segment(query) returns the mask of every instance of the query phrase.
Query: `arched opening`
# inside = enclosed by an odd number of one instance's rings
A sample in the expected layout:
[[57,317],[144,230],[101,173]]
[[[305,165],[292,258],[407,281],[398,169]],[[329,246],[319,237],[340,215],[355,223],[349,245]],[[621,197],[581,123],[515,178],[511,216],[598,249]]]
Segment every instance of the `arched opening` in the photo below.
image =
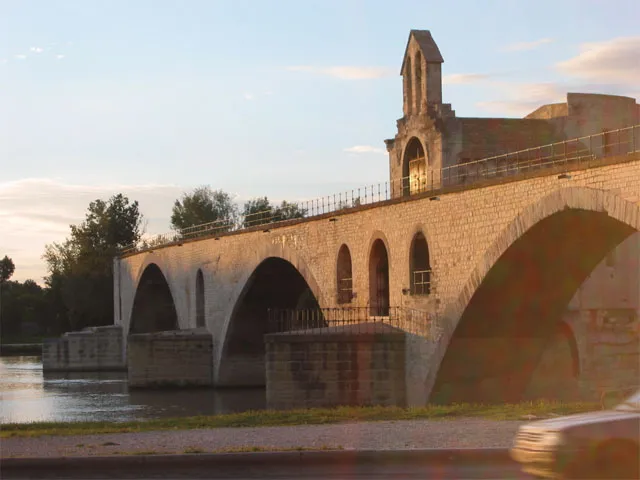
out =
[[199,268],[196,277],[196,327],[205,327],[205,306],[204,283],[203,271]]
[[161,331],[178,330],[178,325],[176,309],[169,286],[159,267],[151,262],[145,269],[142,275],[135,295],[130,325],[129,333],[148,333]]
[[350,252],[347,245],[343,244],[339,250],[337,266],[336,270],[337,274],[336,282],[337,288],[337,303],[340,304],[351,303],[353,296],[352,263]]
[[416,112],[420,113],[422,108],[422,90],[423,92],[422,83],[422,57],[420,52],[418,51],[415,56],[415,61],[414,65],[415,73],[415,81],[414,88],[416,100]]
[[407,58],[407,64],[404,78],[405,94],[406,109],[405,110],[408,115],[413,114],[413,94],[412,96],[413,80],[412,71],[411,58]]
[[369,264],[370,303],[370,311],[371,315],[380,316],[389,316],[389,267],[387,250],[384,243],[381,239],[377,239],[374,243],[371,250]]
[[403,158],[403,171],[402,175],[403,191],[403,195],[410,195],[426,191],[427,186],[426,163],[425,151],[419,139],[413,136],[407,144]]
[[[437,374],[431,396],[431,402],[517,402],[538,391],[539,396],[553,395],[560,398],[566,393],[570,372],[578,372],[577,348],[574,341],[560,324],[569,302],[578,288],[608,252],[633,233],[634,229],[603,212],[598,212],[567,208],[540,221],[528,230],[505,251],[488,272],[470,300],[453,334]],[[548,357],[563,356],[564,368],[544,368],[545,354],[550,349]],[[544,375],[534,375],[539,365],[543,368]],[[571,361],[567,360],[567,352],[571,352]],[[538,384],[531,388],[533,378]],[[541,388],[540,382],[545,383],[547,388]]]
[[313,293],[304,278],[292,264],[280,258],[270,257],[263,261],[249,278],[234,308],[227,331],[219,372],[219,384],[239,386],[265,386],[265,353],[264,334],[271,333],[268,318],[268,309],[318,309],[319,305]]
[[413,239],[410,250],[410,290],[412,295],[428,295],[431,291],[431,271],[428,246],[425,236],[422,232],[417,232]]

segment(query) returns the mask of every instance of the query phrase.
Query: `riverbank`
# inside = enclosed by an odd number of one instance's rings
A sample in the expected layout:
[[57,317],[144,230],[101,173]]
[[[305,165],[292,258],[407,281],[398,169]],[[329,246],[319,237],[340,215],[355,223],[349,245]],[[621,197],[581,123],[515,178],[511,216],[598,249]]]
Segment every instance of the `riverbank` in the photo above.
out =
[[114,456],[112,455],[151,455],[238,452],[254,452],[304,450],[396,450],[438,448],[509,448],[517,430],[527,420],[490,420],[478,418],[461,417],[455,419],[364,422],[353,422],[329,425],[306,425],[271,427],[208,428],[202,429],[60,436],[44,436],[33,438],[19,437],[2,439],[2,458]]
[[384,407],[346,407],[282,411],[264,410],[222,415],[186,417],[127,422],[43,422],[20,424],[4,424],[0,433],[0,438],[83,435],[175,430],[188,430],[234,428],[337,424],[341,423],[422,420],[452,420],[462,418],[474,418],[499,421],[518,420],[527,420],[585,412],[598,409],[597,405],[589,403],[566,403],[540,401],[515,404],[495,405],[456,404],[450,405],[432,405],[416,408]]
[[4,344],[4,343],[0,345],[0,356],[8,357],[13,356],[42,356],[42,343],[18,343]]

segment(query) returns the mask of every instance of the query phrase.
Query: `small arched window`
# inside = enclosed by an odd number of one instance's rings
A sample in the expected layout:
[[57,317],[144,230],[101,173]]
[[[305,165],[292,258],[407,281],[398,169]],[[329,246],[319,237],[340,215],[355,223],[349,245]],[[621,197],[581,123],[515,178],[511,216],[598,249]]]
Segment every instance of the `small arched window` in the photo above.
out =
[[423,232],[418,232],[414,237],[411,246],[410,257],[410,283],[412,295],[428,295],[431,291],[431,271],[428,246],[425,238]]
[[204,281],[203,274],[200,268],[197,273],[196,282],[196,327],[205,327],[205,310],[204,287]]
[[337,266],[337,303],[339,304],[350,303],[353,297],[352,265],[351,257],[349,249],[344,243],[339,250]]

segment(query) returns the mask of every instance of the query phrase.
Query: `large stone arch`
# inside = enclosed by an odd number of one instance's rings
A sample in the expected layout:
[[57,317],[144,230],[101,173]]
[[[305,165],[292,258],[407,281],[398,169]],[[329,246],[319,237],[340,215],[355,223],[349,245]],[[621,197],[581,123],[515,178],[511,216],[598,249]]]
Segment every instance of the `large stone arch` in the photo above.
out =
[[174,330],[178,328],[178,315],[172,292],[164,274],[156,263],[148,262],[138,279],[128,326],[128,333],[149,333],[163,331]]
[[[179,287],[172,268],[167,265],[164,257],[161,252],[150,252],[144,254],[144,258],[135,271],[133,278],[133,291],[137,292],[141,278],[149,265],[154,264],[159,268],[169,288],[176,309],[178,325],[179,329],[189,328],[189,320],[187,315],[188,309],[186,302],[187,300],[184,296],[178,295]],[[129,309],[125,313],[125,333],[129,332],[135,297],[134,293]]]
[[[584,279],[605,255],[607,250],[614,247],[635,231],[640,230],[640,206],[610,192],[584,187],[570,187],[557,190],[525,208],[504,230],[486,251],[476,266],[455,302],[447,309],[439,325],[442,336],[434,353],[427,378],[427,391],[431,392],[431,400],[458,401],[519,401],[525,385],[542,353],[548,331],[557,314],[558,305],[565,300],[564,308],[570,299],[568,292],[580,278]],[[492,347],[495,351],[503,351],[507,348],[519,349],[523,360],[512,364],[511,368],[520,369],[521,375],[481,385],[471,380],[473,372],[464,373],[470,376],[466,379],[467,392],[452,394],[452,389],[445,391],[443,379],[456,369],[452,360],[462,343],[462,338],[475,339],[467,343],[466,348],[478,348],[477,358],[483,358],[480,353],[480,341],[475,338],[470,315],[482,312],[487,318],[494,314],[500,317],[493,325],[486,319],[483,325],[487,330],[485,339],[498,332],[490,330],[504,327],[498,320],[503,320],[508,309],[518,316],[518,322],[512,322],[508,331],[499,332],[507,343],[498,345],[499,341]],[[548,259],[556,259],[543,268],[530,263],[528,271],[535,282],[527,288],[542,296],[534,298],[530,295],[523,303],[528,309],[515,305],[507,289],[499,306],[503,312],[481,305],[489,299],[498,299],[496,292],[489,291],[497,284],[499,276],[514,278],[514,273],[508,271],[519,261],[531,261],[534,239],[544,240],[546,232],[558,232],[564,221],[571,229],[565,232],[565,239],[558,244],[556,251],[537,246]],[[557,288],[548,288],[553,274],[559,284]],[[540,316],[538,325],[530,320],[537,312]],[[495,371],[507,362],[496,360]],[[508,391],[505,386],[509,381],[515,385]],[[590,228],[598,235],[584,235]],[[568,243],[580,237],[583,243]],[[465,398],[472,392],[478,398]],[[518,257],[525,250],[530,256]],[[525,360],[528,350],[531,355]],[[530,340],[520,342],[518,338]]]
[[[255,260],[244,270],[231,295],[230,307],[225,315],[224,324],[220,331],[219,346],[216,353],[214,368],[217,385],[229,385],[260,386],[264,385],[264,355],[262,351],[247,356],[246,361],[240,360],[230,360],[229,352],[234,331],[233,321],[236,321],[245,299],[250,293],[256,282],[256,275],[268,264],[280,263],[281,268],[285,269],[292,275],[298,275],[310,292],[310,299],[316,307],[324,305],[328,299],[327,294],[319,285],[304,259],[293,249],[281,244],[269,244],[260,251]],[[274,304],[273,307],[280,307],[295,308],[301,305],[288,305]],[[258,321],[266,321],[266,318]],[[267,333],[266,330],[260,334]],[[236,382],[241,379],[241,383]]]

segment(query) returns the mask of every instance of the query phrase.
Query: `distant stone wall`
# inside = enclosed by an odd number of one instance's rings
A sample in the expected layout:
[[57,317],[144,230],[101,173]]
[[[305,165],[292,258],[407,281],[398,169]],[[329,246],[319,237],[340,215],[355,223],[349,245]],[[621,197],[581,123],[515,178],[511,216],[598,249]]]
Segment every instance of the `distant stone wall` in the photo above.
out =
[[130,387],[160,387],[191,386],[213,386],[213,339],[211,334],[202,329],[187,330],[141,334],[133,334],[128,337],[128,381]]
[[43,371],[88,371],[121,370],[126,369],[122,328],[118,326],[103,326],[101,327],[92,327],[76,332],[69,332],[58,338],[44,340],[42,348]]
[[364,331],[362,324],[358,330],[338,329],[328,333],[323,329],[301,333],[297,332],[266,335],[266,395],[268,408],[279,409],[322,407],[345,405],[393,405],[404,406],[406,402],[405,367],[405,334],[391,327],[374,331]]

